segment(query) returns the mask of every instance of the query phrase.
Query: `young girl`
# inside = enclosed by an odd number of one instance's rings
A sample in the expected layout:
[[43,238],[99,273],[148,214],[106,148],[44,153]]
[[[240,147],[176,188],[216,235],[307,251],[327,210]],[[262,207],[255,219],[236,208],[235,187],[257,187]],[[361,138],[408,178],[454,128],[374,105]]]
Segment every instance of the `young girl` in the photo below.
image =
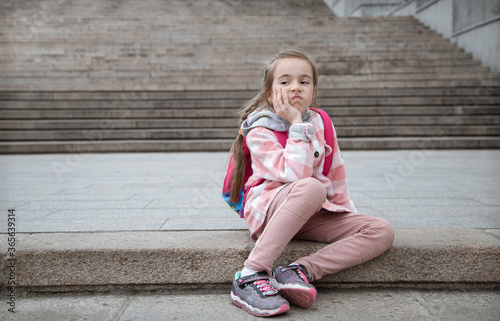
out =
[[[314,64],[305,54],[290,49],[279,53],[264,66],[263,85],[261,91],[243,107],[241,114],[241,130],[232,147],[235,169],[232,180],[232,195],[238,195],[245,169],[245,159],[242,146],[244,136],[250,152],[253,172],[247,183],[247,187],[262,179],[263,183],[249,189],[243,213],[252,237],[256,243],[244,265],[243,270],[236,273],[232,286],[231,298],[233,303],[255,316],[269,316],[283,313],[289,310],[289,303],[302,308],[309,308],[314,302],[317,291],[310,282],[332,273],[360,264],[380,255],[390,248],[394,239],[393,227],[383,219],[357,214],[348,192],[344,165],[336,140],[334,146],[326,145],[324,135],[325,126],[320,115],[309,107],[316,106],[317,74]],[[330,243],[319,251],[299,259],[287,266],[272,270],[273,264],[291,239],[307,240]],[[285,147],[280,144],[273,131],[288,131],[288,137]],[[323,176],[323,166],[326,156],[333,152],[332,164],[327,175]]]

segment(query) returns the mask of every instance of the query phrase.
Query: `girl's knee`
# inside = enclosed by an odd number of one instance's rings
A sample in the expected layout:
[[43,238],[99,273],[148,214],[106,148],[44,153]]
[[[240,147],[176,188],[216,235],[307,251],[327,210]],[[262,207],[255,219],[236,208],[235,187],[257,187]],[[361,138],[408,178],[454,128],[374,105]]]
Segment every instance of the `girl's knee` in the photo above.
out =
[[315,178],[311,177],[307,177],[307,178],[300,179],[300,180],[296,182],[296,187],[302,189],[306,191],[312,196],[316,197],[321,200],[323,201],[325,200],[327,195],[326,188],[323,184],[322,182]]
[[391,247],[394,241],[395,236],[393,227],[387,220],[379,218],[377,221],[373,226],[377,232],[377,233],[383,241],[387,249]]
[[294,199],[293,205],[294,209],[299,211],[301,216],[303,216],[306,220],[321,209],[326,199],[326,187],[318,180],[314,178],[304,178],[294,183],[294,186],[289,195]]

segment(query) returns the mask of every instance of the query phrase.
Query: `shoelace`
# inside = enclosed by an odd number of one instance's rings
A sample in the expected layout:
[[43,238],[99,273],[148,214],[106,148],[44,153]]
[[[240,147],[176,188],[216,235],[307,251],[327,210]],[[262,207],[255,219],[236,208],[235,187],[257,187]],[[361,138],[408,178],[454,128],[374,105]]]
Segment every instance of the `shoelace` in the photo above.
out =
[[298,273],[299,277],[300,277],[305,281],[303,282],[309,283],[307,277],[304,273],[300,268],[297,268],[296,271]]
[[268,280],[259,280],[254,282],[253,282],[256,286],[264,295],[269,296],[274,295],[279,292],[270,284]]

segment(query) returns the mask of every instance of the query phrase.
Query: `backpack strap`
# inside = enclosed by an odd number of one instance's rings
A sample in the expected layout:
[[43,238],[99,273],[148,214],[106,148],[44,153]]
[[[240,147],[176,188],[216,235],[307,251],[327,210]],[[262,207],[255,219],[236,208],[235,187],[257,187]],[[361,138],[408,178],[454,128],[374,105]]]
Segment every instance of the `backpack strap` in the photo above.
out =
[[286,131],[281,132],[279,131],[273,130],[273,131],[277,138],[279,143],[284,147],[286,146],[286,144],[288,137],[288,132]]
[[323,174],[325,177],[329,173],[331,166],[333,158],[333,153],[335,145],[334,132],[333,125],[331,119],[327,113],[323,110],[318,108],[310,108],[320,114],[322,118],[324,125],[324,135],[326,144],[332,148],[332,153],[325,157],[325,161],[324,165]]

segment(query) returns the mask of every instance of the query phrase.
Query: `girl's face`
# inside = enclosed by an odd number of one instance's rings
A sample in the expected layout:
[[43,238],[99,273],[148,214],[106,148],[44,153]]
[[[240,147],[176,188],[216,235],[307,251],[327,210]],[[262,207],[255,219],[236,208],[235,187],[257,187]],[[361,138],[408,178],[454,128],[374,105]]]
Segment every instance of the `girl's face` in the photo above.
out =
[[272,94],[275,89],[287,89],[288,97],[283,97],[288,99],[289,104],[300,111],[303,117],[305,112],[311,105],[316,93],[316,89],[313,80],[313,69],[308,61],[300,58],[283,58],[278,61],[274,71],[272,89],[269,95],[268,100],[272,101]]

